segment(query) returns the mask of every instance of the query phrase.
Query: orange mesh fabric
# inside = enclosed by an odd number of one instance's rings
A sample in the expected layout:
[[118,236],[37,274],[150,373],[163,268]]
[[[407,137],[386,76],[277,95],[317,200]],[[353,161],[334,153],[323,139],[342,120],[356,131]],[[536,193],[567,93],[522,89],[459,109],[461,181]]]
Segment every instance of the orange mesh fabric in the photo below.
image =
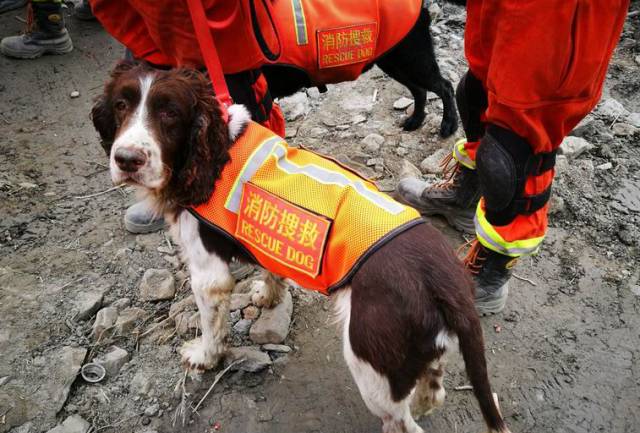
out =
[[[217,229],[221,229],[252,254],[261,265],[273,273],[293,280],[302,286],[327,294],[332,289],[344,284],[353,271],[368,253],[398,233],[422,221],[418,212],[412,208],[400,204],[381,192],[371,183],[337,164],[310,151],[288,147],[284,141],[263,127],[252,123],[231,149],[232,161],[226,166],[209,202],[194,209],[195,213]],[[329,220],[330,224],[319,273],[314,277],[282,262],[249,243],[235,237],[239,209],[233,208],[246,182],[308,212]]]

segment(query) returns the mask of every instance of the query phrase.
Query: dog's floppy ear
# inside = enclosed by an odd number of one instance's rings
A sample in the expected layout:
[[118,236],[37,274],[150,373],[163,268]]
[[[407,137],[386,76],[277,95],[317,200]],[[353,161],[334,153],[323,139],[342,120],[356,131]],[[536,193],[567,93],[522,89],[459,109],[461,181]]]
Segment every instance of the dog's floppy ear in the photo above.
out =
[[110,154],[111,149],[115,136],[117,127],[114,113],[110,99],[106,94],[104,94],[98,97],[91,111],[91,119],[95,128],[100,136],[102,146],[108,157]]
[[117,126],[114,112],[112,106],[111,94],[114,84],[120,77],[124,73],[138,66],[139,62],[124,60],[118,62],[110,74],[110,79],[105,85],[103,93],[96,100],[91,112],[91,119],[95,128],[99,134],[101,139],[101,144],[107,155],[109,155],[115,136],[117,130]]
[[229,148],[231,144],[227,125],[223,121],[219,104],[213,93],[211,84],[202,73],[191,70],[177,71],[181,78],[187,80],[194,92],[196,101],[191,129],[184,151],[183,164],[172,181],[173,185],[173,198],[181,205],[185,206],[202,204],[209,199],[213,191],[215,182],[219,177],[224,166],[229,160]]

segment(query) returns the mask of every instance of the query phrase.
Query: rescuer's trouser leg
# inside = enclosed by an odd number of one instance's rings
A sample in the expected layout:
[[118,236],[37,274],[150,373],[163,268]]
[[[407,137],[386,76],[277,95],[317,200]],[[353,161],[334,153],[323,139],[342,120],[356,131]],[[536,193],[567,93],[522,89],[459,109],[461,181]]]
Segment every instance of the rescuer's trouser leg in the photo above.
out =
[[547,228],[547,203],[553,178],[554,153],[563,139],[595,105],[599,99],[609,60],[620,35],[630,0],[595,0],[587,2],[579,0],[542,0],[534,2],[522,2],[518,0],[468,0],[465,50],[470,69],[487,91],[488,106],[481,116],[488,129],[476,149],[466,145],[463,150],[476,164],[482,197],[476,209],[475,226],[477,241],[465,260],[477,280],[476,305],[480,313],[494,313],[501,310],[506,300],[507,286],[514,260],[522,255],[535,253],[539,248]]

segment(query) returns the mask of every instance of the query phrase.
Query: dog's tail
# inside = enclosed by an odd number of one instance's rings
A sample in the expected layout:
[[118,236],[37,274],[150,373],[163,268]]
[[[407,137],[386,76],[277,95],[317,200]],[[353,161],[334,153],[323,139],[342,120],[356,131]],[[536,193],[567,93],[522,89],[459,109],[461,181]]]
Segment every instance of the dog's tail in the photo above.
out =
[[483,336],[479,318],[475,312],[475,307],[471,305],[468,299],[457,299],[465,305],[442,309],[448,326],[457,334],[461,353],[465,362],[466,371],[486,423],[491,432],[508,433],[509,431],[502,417],[496,401],[493,396],[488,377]]

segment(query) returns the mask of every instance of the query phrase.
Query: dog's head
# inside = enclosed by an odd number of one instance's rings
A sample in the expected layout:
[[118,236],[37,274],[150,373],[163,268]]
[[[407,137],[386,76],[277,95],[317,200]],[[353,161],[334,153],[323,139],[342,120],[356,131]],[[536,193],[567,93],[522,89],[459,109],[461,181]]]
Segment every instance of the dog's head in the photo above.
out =
[[155,195],[178,205],[195,205],[205,202],[211,194],[215,181],[229,158],[228,149],[249,120],[249,116],[243,106],[231,106],[229,126],[223,122],[220,109],[210,83],[204,75],[195,70],[181,69],[166,71],[153,69],[141,63],[123,62],[114,69],[102,95],[98,99],[92,110],[92,120],[101,137],[103,147],[109,156],[111,176],[115,184],[127,183],[144,188]]

